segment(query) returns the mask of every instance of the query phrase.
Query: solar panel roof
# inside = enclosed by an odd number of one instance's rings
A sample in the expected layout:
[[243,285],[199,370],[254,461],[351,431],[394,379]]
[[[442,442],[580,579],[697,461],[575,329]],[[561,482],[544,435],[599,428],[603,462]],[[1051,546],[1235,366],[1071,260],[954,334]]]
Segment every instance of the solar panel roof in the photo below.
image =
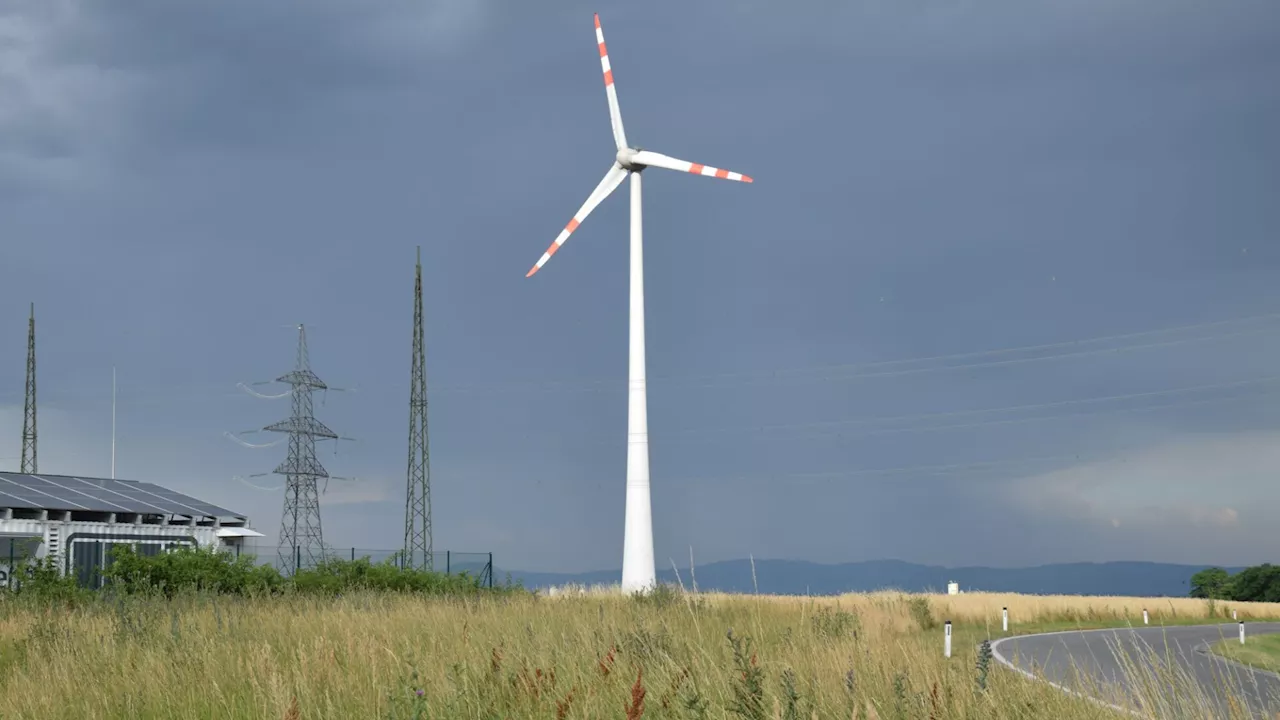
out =
[[246,518],[243,514],[234,512],[150,483],[115,479],[87,478],[42,474],[0,473],[0,507],[36,509],[201,516],[215,518]]

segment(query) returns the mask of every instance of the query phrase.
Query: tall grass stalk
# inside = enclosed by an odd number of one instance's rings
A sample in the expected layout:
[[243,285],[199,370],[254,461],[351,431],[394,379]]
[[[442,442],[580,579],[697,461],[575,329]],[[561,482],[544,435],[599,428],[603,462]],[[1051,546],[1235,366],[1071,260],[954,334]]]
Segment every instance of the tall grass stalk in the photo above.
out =
[[[927,597],[930,615],[950,617],[956,624],[954,657],[942,657],[941,631],[922,628],[918,601],[902,593],[786,598],[669,592],[676,597],[603,595],[423,597],[410,594],[363,592],[262,597],[132,597],[75,606],[34,604],[10,596],[0,600],[0,705],[5,718],[424,718],[719,718],[738,717],[1063,719],[1116,718],[1124,715],[997,667],[983,668],[977,646],[1004,605],[1016,619],[1010,630],[1140,619],[1142,599],[969,595]],[[1209,701],[1176,667],[1132,659],[1134,690],[1122,703],[1165,717],[1211,717]],[[1178,623],[1207,617],[1204,601],[1173,601]],[[1238,604],[1241,617],[1280,617],[1280,605]]]

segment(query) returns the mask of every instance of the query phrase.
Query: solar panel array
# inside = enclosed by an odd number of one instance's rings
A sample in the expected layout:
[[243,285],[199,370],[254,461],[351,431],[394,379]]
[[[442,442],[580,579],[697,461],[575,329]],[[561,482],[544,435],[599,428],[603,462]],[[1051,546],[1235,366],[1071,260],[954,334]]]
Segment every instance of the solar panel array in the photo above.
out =
[[245,518],[240,514],[196,499],[153,484],[135,481],[50,475],[0,473],[0,507],[55,510],[178,515],[219,518]]

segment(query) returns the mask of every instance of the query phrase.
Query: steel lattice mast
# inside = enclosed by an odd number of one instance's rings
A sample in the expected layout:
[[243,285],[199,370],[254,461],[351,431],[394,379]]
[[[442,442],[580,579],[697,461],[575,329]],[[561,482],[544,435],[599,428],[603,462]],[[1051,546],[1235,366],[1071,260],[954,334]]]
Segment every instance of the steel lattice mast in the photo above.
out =
[[314,418],[312,392],[329,388],[311,369],[304,325],[300,324],[296,368],[275,381],[291,385],[292,415],[289,419],[264,427],[266,431],[280,432],[289,434],[288,458],[272,472],[286,476],[283,514],[278,546],[279,567],[286,571],[299,567],[312,567],[324,558],[324,552],[319,504],[318,479],[329,478],[329,473],[316,458],[315,439],[337,439],[337,434]]
[[33,474],[38,472],[37,465],[37,432],[36,373],[34,303],[31,303],[28,332],[28,349],[26,369],[23,435],[20,472]]
[[408,466],[407,475],[404,551],[406,567],[434,570],[431,515],[427,398],[425,374],[424,325],[422,301],[422,270],[419,246],[417,258],[414,294],[414,319],[411,371]]

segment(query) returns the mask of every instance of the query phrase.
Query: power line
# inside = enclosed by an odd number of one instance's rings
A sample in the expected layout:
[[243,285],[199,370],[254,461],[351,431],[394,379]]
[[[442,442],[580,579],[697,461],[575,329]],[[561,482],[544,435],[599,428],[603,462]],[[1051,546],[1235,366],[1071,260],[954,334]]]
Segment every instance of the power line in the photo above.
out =
[[685,483],[712,480],[814,480],[871,476],[960,474],[972,471],[1065,462],[1099,462],[1111,459],[1103,456],[1082,457],[1078,454],[1059,455],[957,463],[903,466],[884,468],[862,468],[828,471],[787,473],[755,473],[723,475],[697,475],[668,478],[668,482]]
[[[1025,364],[1046,361],[1111,354],[1194,343],[1250,335],[1255,335],[1280,329],[1276,327],[1246,330],[1212,336],[1181,339],[1112,348],[1101,348],[1025,358],[1017,358],[932,367],[878,370],[866,372],[850,372],[838,375],[826,375],[818,377],[803,377],[798,370],[791,374],[778,373],[766,380],[792,380],[804,382],[858,380],[870,378],[896,377],[919,374]],[[696,387],[716,387],[711,383],[703,383]],[[885,361],[906,363],[921,361]]]
[[[982,368],[1095,356],[1272,333],[1280,330],[1280,322],[1267,325],[1264,321],[1280,319],[1280,312],[1241,318],[1044,344],[862,363],[837,364],[754,372],[732,372],[709,374],[654,376],[647,379],[650,384],[681,384],[686,388],[716,388],[716,381],[741,380],[763,382],[791,379],[810,382],[844,381]],[[622,392],[626,385],[614,379],[585,379],[581,380],[547,380],[472,382],[433,385],[433,394],[530,391]],[[1075,347],[1195,330],[1264,322],[1262,326],[1242,329],[1230,332],[1115,347],[1074,350],[1030,357],[917,368],[894,368],[898,366],[966,359]],[[129,394],[135,398],[151,395],[162,401],[171,401],[176,390],[206,390],[226,388],[227,383],[204,385],[162,386],[132,390]],[[278,399],[288,396],[289,392],[271,396],[263,395],[243,386],[244,391],[264,399]],[[55,390],[54,397],[82,396],[97,393],[96,389],[83,394]],[[226,398],[240,393],[218,393]]]
[[[1122,408],[1092,412],[1071,412],[1045,416],[985,421],[934,426],[872,429],[863,434],[876,435],[963,429],[1001,425],[1013,425],[1074,417],[1096,417],[1148,412],[1205,405],[1237,399],[1239,397],[1220,397],[1206,399],[1131,408]],[[826,433],[816,433],[811,436],[830,435],[840,436],[849,434],[841,431]],[[1274,392],[1278,387],[1266,392]]]
[[1256,379],[1185,387],[1162,390],[1031,404],[969,410],[939,412],[886,417],[749,426],[683,431],[689,434],[700,432],[739,432],[747,430],[767,431],[793,429],[811,429],[911,422],[944,418],[967,417],[997,413],[1022,412],[1041,409],[1066,407],[1136,399],[1162,397],[1215,390],[1231,389],[1259,385],[1268,385],[1280,381],[1280,374]]
[[[788,439],[925,432],[1038,422],[1075,417],[1097,417],[1183,408],[1257,397],[1280,391],[1280,376],[1259,379],[1183,388],[1045,403],[972,410],[788,424],[721,426],[667,430],[661,434],[668,441],[684,436],[790,431],[785,435]],[[1141,397],[1154,398],[1218,389],[1244,388],[1252,385],[1259,386],[1252,395],[1231,395],[1150,405],[1083,411],[1071,411],[1045,415],[938,425],[891,427],[876,426],[941,418],[1023,411],[1058,406],[1087,405]],[[581,439],[576,444],[599,444],[604,441]]]
[[[680,385],[682,389],[731,387],[720,382],[740,380],[755,384],[789,380],[805,382],[843,381],[890,377],[1023,364],[1071,358],[1086,357],[1187,344],[1274,332],[1280,329],[1278,325],[1198,337],[1177,339],[1126,346],[1080,350],[1030,357],[915,368],[894,368],[902,365],[994,355],[1100,342],[1125,337],[1135,337],[1174,330],[1149,331],[1063,343],[991,350],[978,352],[853,364],[832,365],[748,373],[730,373],[652,377],[648,382],[663,385]],[[620,391],[626,388],[616,380],[548,380],[544,381],[515,381],[507,383],[465,383],[438,386],[438,392],[482,392],[488,389],[516,390],[522,388],[538,391]],[[1212,325],[1244,321],[1221,321]]]
[[[1102,336],[1070,341],[1060,341],[1046,344],[1030,345],[915,358],[806,368],[779,372],[808,372],[818,370],[855,369],[899,364],[984,357],[1021,352],[1028,352],[1057,349],[1139,338],[1149,336],[1262,321],[1280,320],[1280,312],[1253,316],[1158,329]],[[1211,336],[1204,338],[1194,338],[1183,340],[1191,342],[1222,337],[1229,337],[1239,333],[1230,333],[1224,336]],[[1138,345],[1131,349],[1163,346],[1164,342],[1150,345]],[[1077,353],[1065,353],[1051,357],[1069,357]],[[1264,331],[1280,329],[1276,326],[1259,330]]]

